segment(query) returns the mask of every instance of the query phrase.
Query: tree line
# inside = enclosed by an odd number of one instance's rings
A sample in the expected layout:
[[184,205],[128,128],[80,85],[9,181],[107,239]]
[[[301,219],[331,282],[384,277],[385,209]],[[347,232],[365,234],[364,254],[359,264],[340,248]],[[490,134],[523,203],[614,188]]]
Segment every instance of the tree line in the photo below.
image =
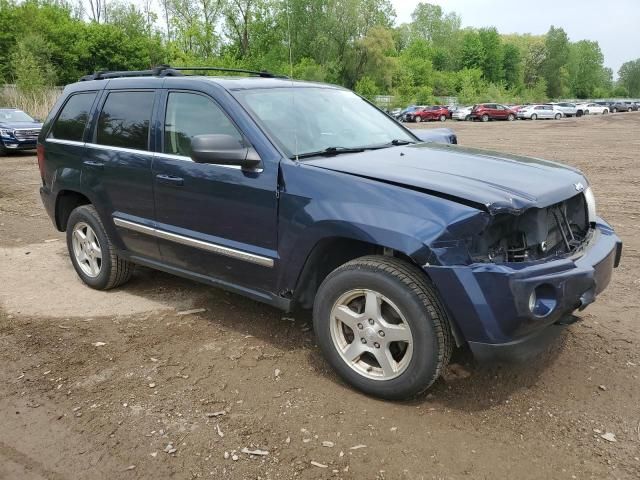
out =
[[265,70],[291,75],[295,78],[341,84],[369,98],[379,95],[393,95],[397,105],[434,103],[436,97],[456,96],[462,104],[483,101],[543,101],[548,99],[640,96],[640,59],[625,63],[619,71],[619,81],[613,82],[613,72],[604,66],[604,57],[597,42],[588,40],[571,41],[561,27],[552,26],[545,35],[500,34],[495,28],[462,28],[460,15],[429,3],[419,3],[410,22],[397,26],[395,12],[389,0],[160,0],[160,8],[154,8],[149,0],[135,4],[122,0],[44,0],[0,0],[0,81],[15,83],[21,89],[34,91],[47,86],[69,83],[88,73],[101,70],[145,69],[160,64],[197,66],[202,65]]

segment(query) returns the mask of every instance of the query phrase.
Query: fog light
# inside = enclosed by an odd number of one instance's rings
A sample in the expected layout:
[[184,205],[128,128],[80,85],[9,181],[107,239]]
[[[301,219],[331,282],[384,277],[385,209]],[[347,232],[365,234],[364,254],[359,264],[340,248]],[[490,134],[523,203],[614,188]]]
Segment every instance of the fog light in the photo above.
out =
[[556,292],[555,288],[549,284],[540,284],[532,292],[529,298],[529,308],[533,315],[540,318],[546,317],[553,312],[557,305]]

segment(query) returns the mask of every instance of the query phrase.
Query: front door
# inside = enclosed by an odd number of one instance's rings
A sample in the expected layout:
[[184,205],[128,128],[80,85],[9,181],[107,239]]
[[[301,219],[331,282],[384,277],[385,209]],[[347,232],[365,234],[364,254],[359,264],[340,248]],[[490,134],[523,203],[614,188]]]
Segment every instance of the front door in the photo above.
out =
[[265,163],[258,171],[243,171],[241,167],[199,163],[191,161],[191,140],[195,135],[214,134],[232,135],[240,144],[248,142],[238,128],[214,99],[207,95],[194,92],[166,91],[162,98],[162,153],[158,153],[153,164],[156,216],[160,250],[164,262],[172,266],[237,286],[248,285],[267,290],[273,281],[274,262],[277,256],[277,164]]

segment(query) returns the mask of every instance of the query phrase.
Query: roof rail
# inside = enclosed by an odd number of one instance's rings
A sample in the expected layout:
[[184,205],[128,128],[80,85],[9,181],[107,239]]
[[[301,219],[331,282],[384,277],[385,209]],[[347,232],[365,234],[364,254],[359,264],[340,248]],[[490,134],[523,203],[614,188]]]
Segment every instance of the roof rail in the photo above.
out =
[[289,77],[274,74],[267,71],[255,71],[251,70],[216,67],[172,67],[168,65],[160,65],[149,70],[115,71],[100,71],[81,77],[79,81],[87,81],[117,78],[138,77],[152,77],[184,76],[183,71],[209,71],[224,72],[241,73],[253,75],[263,78],[287,78]]

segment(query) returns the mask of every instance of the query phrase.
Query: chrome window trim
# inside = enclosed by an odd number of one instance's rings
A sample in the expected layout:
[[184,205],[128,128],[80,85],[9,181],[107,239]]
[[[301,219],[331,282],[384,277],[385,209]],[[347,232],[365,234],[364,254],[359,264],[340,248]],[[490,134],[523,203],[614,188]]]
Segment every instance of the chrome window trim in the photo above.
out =
[[76,146],[85,146],[85,142],[61,139],[51,138],[46,138],[45,141],[47,143],[51,143],[67,145]]
[[155,153],[147,150],[134,149],[123,147],[112,146],[108,145],[103,145],[89,142],[84,145],[89,148],[100,150],[104,150],[136,154],[151,155],[152,157]]
[[274,260],[270,258],[208,242],[203,241],[180,235],[115,217],[113,219],[116,226],[177,243],[207,251],[217,254],[271,268],[274,266]]

